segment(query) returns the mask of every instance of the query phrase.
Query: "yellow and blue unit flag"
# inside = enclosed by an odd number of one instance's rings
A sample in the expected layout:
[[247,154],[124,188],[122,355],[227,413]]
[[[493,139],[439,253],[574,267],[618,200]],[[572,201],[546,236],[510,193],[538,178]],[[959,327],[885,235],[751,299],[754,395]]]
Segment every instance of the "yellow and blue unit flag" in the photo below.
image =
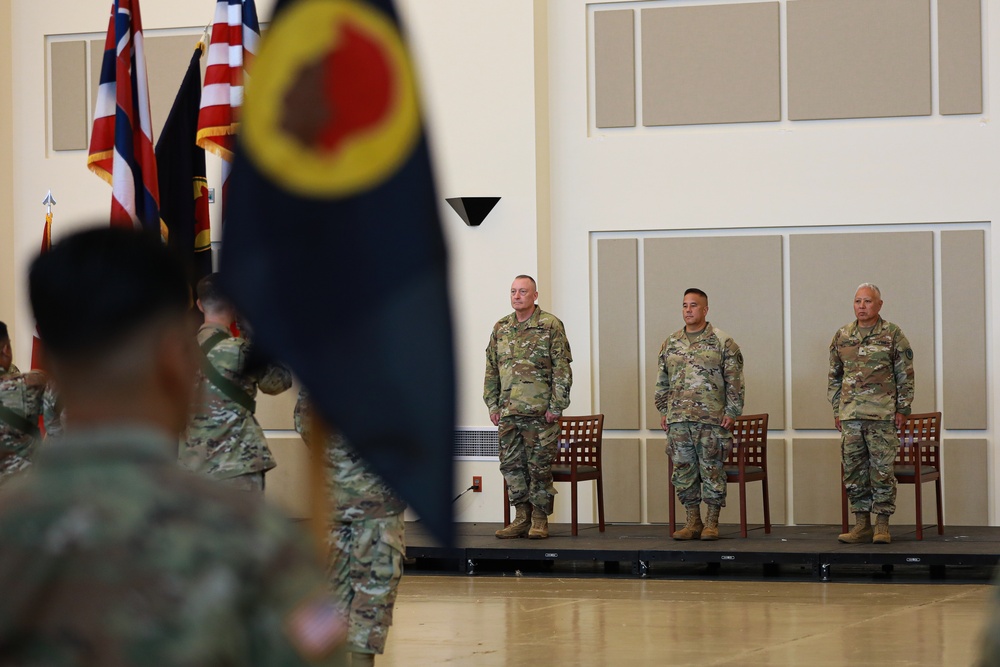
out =
[[407,500],[442,543],[451,542],[452,461],[455,411],[453,345],[445,247],[413,68],[392,4],[386,0],[287,0],[279,4],[256,59],[243,106],[224,230],[221,269],[225,286],[254,329],[254,340],[263,350],[287,363],[308,389],[317,409],[331,426],[342,431],[369,463]]

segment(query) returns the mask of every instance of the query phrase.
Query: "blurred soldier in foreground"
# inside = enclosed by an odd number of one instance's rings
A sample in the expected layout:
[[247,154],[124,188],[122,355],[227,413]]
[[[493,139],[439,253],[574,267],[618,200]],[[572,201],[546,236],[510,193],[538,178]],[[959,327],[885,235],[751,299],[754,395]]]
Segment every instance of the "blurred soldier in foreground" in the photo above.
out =
[[71,235],[34,261],[29,276],[30,298],[51,371],[72,419],[65,434],[39,450],[33,469],[0,489],[0,663],[22,665],[132,665],[189,666],[345,664],[343,651],[337,649],[345,629],[308,545],[285,517],[224,487],[182,469],[176,463],[177,439],[187,425],[200,356],[188,323],[189,291],[183,271],[156,236],[107,227]]
[[[843,479],[851,509],[855,513],[856,525],[847,533],[839,535],[839,542],[886,544],[892,542],[888,527],[889,516],[895,512],[896,482],[893,467],[899,444],[897,429],[902,427],[910,413],[914,392],[913,351],[906,337],[897,325],[885,321],[878,315],[883,304],[878,287],[865,282],[857,289],[854,301],[856,320],[837,331],[830,345],[830,367],[828,379],[828,395],[833,407],[835,426],[842,434]],[[873,530],[870,521],[870,512],[876,513],[876,524]]]
[[392,616],[405,553],[403,513],[407,505],[365,462],[337,431],[330,431],[322,442],[315,441],[320,431],[313,426],[312,406],[304,389],[296,402],[294,418],[296,429],[310,447],[324,447],[331,512],[328,547],[327,574],[333,597],[342,604],[349,615],[348,650],[352,656],[351,667],[374,665],[375,654],[383,654]]
[[197,339],[204,356],[199,382],[201,390],[180,456],[182,463],[188,468],[203,473],[232,487],[259,495],[263,495],[265,473],[276,465],[261,428],[254,415],[258,388],[266,394],[276,395],[290,388],[292,381],[290,371],[277,364],[269,364],[257,369],[249,369],[250,343],[246,338],[233,336],[230,329],[236,318],[235,308],[220,290],[217,273],[202,278],[198,285],[198,307],[204,314],[204,323],[198,331]]
[[[725,503],[727,486],[723,463],[732,442],[731,430],[744,405],[743,356],[738,345],[730,336],[707,321],[708,297],[704,291],[690,287],[683,296],[682,311],[685,327],[671,335],[662,345],[659,355],[659,370],[654,397],[656,407],[661,414],[661,426],[667,434],[667,453],[671,458],[674,468],[672,481],[680,501],[687,509],[686,525],[671,535],[676,540],[718,540],[718,516]],[[703,525],[700,507],[703,500],[709,513]]]
[[33,454],[41,438],[39,419],[43,412],[46,377],[41,371],[31,371],[22,374],[12,362],[12,347],[6,323],[0,322],[0,486],[13,475],[30,467]]
[[553,511],[555,489],[552,482],[551,466],[557,454],[560,415],[570,402],[572,355],[562,321],[535,305],[538,294],[534,278],[519,274],[511,285],[510,298],[514,312],[500,320],[494,326],[486,352],[487,362],[484,385],[484,398],[493,424],[498,426],[500,468],[508,486],[510,502],[517,510],[512,523],[495,533],[502,539],[525,537],[535,539],[548,538],[548,517]]

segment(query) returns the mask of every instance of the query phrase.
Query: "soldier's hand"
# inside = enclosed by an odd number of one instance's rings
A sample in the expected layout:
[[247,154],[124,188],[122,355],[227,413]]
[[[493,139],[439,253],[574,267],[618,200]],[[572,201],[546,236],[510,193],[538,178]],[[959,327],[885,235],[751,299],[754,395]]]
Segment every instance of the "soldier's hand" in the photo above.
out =
[[35,369],[36,370],[31,370],[23,374],[23,376],[25,383],[28,387],[40,387],[45,386],[47,381],[45,373],[43,371]]
[[667,419],[666,415],[662,415],[664,416],[661,416],[661,426],[662,430],[666,431],[668,426],[667,423]]
[[841,422],[839,418],[840,417],[835,417],[835,426],[836,430],[841,431]]
[[559,415],[553,413],[549,411],[546,411],[545,416],[546,422],[551,424],[555,422],[559,419]]
[[901,430],[905,425],[907,420],[906,416],[902,414],[897,412],[895,415],[895,426],[897,430]]
[[494,426],[498,426],[500,418],[500,414],[498,413],[491,413],[490,416],[491,422],[492,422]]
[[734,419],[728,416],[724,416],[721,422],[721,427],[728,431],[732,431],[732,429],[735,423]]

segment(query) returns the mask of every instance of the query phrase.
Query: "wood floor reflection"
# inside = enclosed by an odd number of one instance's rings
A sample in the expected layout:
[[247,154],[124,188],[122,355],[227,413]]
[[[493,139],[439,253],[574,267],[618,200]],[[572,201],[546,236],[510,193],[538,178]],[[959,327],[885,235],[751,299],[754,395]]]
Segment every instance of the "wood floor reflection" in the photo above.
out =
[[843,665],[972,665],[992,587],[985,584],[915,584],[697,581],[507,577],[410,576],[403,578],[386,653],[376,660],[379,667],[406,667],[446,664],[483,666],[644,665],[838,666]]

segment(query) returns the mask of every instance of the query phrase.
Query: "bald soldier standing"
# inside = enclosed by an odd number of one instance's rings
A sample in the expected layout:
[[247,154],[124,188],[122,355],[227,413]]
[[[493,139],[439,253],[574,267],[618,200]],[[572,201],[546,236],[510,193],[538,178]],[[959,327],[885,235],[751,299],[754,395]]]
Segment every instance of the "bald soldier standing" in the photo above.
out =
[[[667,452],[674,465],[672,481],[687,514],[685,526],[671,535],[676,540],[718,540],[718,516],[725,503],[727,488],[723,462],[732,442],[731,431],[744,406],[743,356],[738,345],[730,336],[707,321],[708,299],[706,292],[690,287],[683,295],[682,310],[685,327],[671,335],[662,345],[659,356],[659,373],[654,396],[655,404],[661,415],[661,426],[667,434]],[[706,521],[702,523],[700,507],[703,500],[708,509]]]
[[552,481],[551,465],[557,454],[558,420],[570,401],[572,355],[562,322],[536,305],[538,294],[534,278],[519,274],[511,285],[510,298],[514,312],[495,323],[486,354],[487,362],[484,386],[484,398],[493,424],[498,426],[500,469],[508,485],[510,501],[517,511],[512,523],[494,534],[501,539],[525,537],[539,539],[548,538],[548,515],[552,514],[555,490]]
[[[838,536],[839,542],[851,544],[869,541],[876,544],[890,544],[889,516],[894,514],[897,482],[892,468],[899,445],[897,430],[903,426],[910,412],[914,391],[913,350],[899,326],[881,319],[879,313],[883,304],[879,288],[872,283],[864,283],[857,288],[854,300],[855,321],[837,331],[831,343],[829,355],[828,398],[832,402],[835,426],[842,434],[843,481],[856,523],[852,530]],[[873,530],[870,521],[870,512],[876,513],[876,524]]]
[[38,423],[44,409],[44,395],[46,391],[46,376],[38,371],[20,372],[12,361],[12,350],[8,329],[5,323],[0,322],[0,484],[13,475],[26,469],[30,466],[33,453],[41,438]]

